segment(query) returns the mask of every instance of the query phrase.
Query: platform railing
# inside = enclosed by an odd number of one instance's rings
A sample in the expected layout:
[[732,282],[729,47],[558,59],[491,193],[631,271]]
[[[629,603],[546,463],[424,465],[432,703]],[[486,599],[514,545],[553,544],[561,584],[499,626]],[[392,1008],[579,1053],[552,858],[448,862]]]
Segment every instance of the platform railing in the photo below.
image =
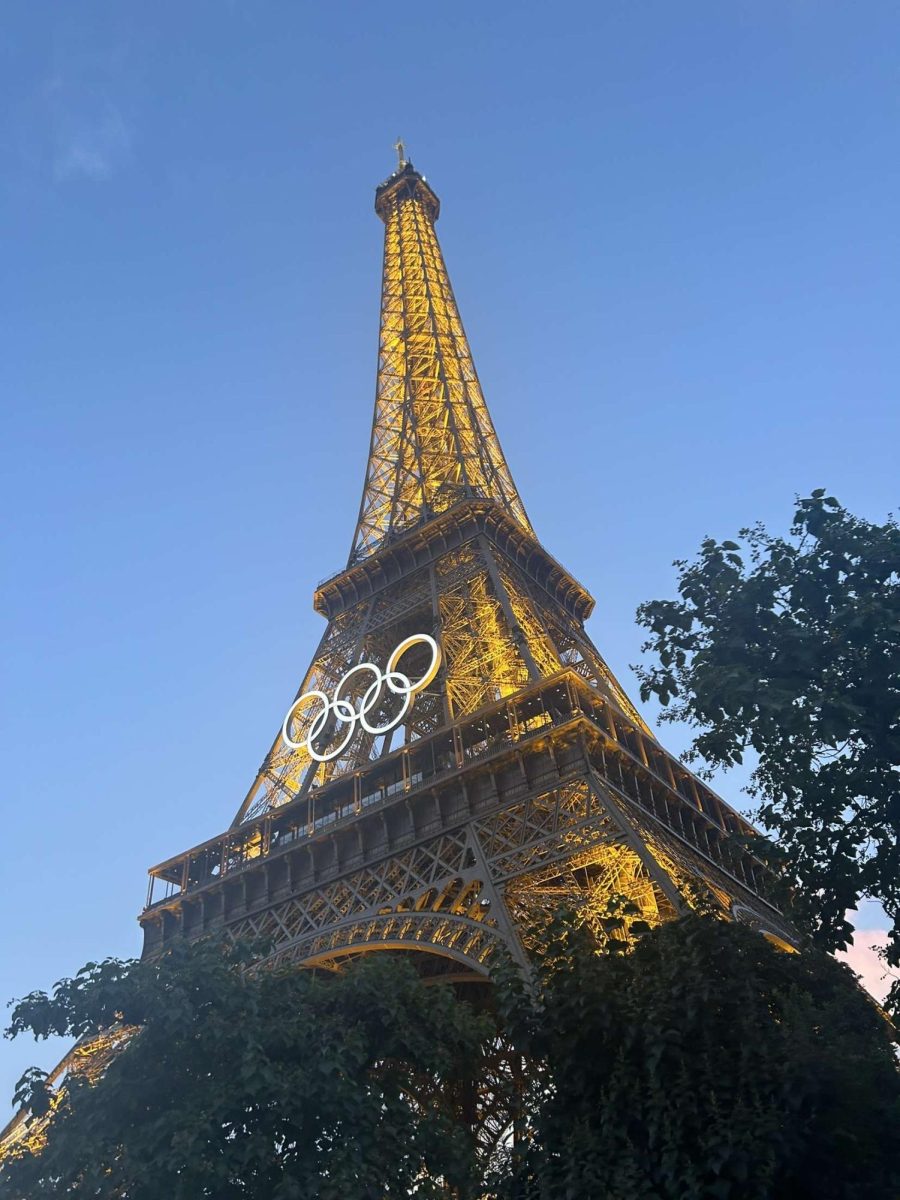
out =
[[639,775],[681,798],[701,824],[724,834],[744,834],[752,829],[747,822],[618,710],[571,667],[518,692],[334,781],[152,868],[146,906],[153,907],[188,892],[194,892],[261,860],[330,834],[366,815],[440,784],[475,763],[484,764],[547,736],[548,732],[579,720],[588,721],[605,742],[632,762]]

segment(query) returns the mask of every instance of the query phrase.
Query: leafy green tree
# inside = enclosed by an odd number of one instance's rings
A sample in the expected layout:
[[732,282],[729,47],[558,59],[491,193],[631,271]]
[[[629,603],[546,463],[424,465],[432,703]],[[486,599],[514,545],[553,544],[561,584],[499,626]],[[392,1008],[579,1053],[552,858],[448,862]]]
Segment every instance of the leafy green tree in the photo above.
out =
[[748,928],[693,913],[638,937],[629,953],[598,954],[587,932],[561,920],[553,926],[546,956],[538,963],[534,997],[507,984],[506,1019],[533,1063],[542,1063],[544,1084],[531,1115],[532,1144],[501,1194],[515,1200],[891,1200],[900,1195],[900,1079],[889,1027],[845,967],[814,947],[799,955],[785,953]]
[[[0,1166],[1,1200],[53,1200],[70,1195],[105,1200],[399,1200],[406,1197],[472,1200],[880,1200],[900,1195],[900,1164],[895,1133],[900,1114],[900,1080],[886,1024],[843,967],[816,950],[788,956],[748,929],[695,913],[650,932],[624,906],[606,922],[608,944],[601,952],[585,928],[560,916],[543,936],[544,950],[527,982],[510,962],[496,964],[493,1013],[478,1013],[449,986],[425,986],[406,962],[378,954],[327,980],[298,969],[254,971],[244,950],[180,944],[155,962],[90,964],[74,978],[17,1003],[10,1032],[89,1037],[118,1023],[141,1027],[98,1080],[72,1079],[47,1128],[44,1146]],[[505,1154],[479,1155],[471,1097],[490,1080],[508,1117]],[[27,1074],[22,1097],[38,1114],[48,1106],[43,1076]]]
[[[445,1183],[461,1198],[472,1197],[477,1175],[472,1133],[447,1105],[415,1103],[424,1079],[452,1090],[457,1078],[472,1078],[492,1026],[446,988],[424,986],[410,966],[377,956],[330,980],[295,969],[249,971],[245,950],[184,943],[153,962],[101,962],[58,984],[51,996],[37,992],[16,1004],[10,1032],[82,1037],[121,1023],[141,1027],[94,1087],[83,1077],[70,1080],[41,1152],[8,1160],[0,1171],[2,1200],[38,1200],[68,1196],[137,1200],[361,1200],[445,1196]],[[27,1074],[20,1096],[37,1113],[47,1108],[42,1073]]]
[[900,528],[893,519],[877,525],[852,515],[821,489],[798,501],[789,537],[773,536],[760,525],[740,531],[740,542],[705,539],[696,562],[677,561],[679,599],[644,603],[637,615],[651,635],[644,648],[652,654],[652,667],[640,670],[642,698],[657,697],[665,709],[663,720],[684,721],[698,730],[689,757],[719,769],[741,763],[748,751],[756,757],[750,790],[759,803],[758,820],[776,836],[795,884],[794,904],[824,947],[845,947],[852,933],[844,914],[866,896],[880,901],[893,923],[888,961],[900,965]]

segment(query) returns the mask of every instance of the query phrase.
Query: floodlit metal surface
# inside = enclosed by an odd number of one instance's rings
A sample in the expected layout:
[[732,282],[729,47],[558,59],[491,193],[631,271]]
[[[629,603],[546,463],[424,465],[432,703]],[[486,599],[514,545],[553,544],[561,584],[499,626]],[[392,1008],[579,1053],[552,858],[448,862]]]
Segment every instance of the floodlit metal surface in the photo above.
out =
[[379,356],[375,411],[364,491],[350,558],[351,564],[405,530],[448,508],[461,498],[475,496],[497,500],[530,532],[530,524],[512,479],[487,409],[434,227],[440,206],[435,195],[409,162],[405,162],[376,192],[376,210],[385,224]]
[[[426,633],[439,640],[444,661],[434,687],[418,698],[406,724],[382,738],[361,727],[349,733],[338,754],[325,729],[323,761],[309,750],[311,727],[320,710],[308,705],[294,722],[290,746],[278,732],[234,819],[235,826],[276,809],[412,739],[513,692],[526,683],[572,663],[639,725],[642,721],[583,629],[594,600],[536,541],[486,407],[434,228],[440,202],[407,160],[376,191],[376,209],[384,223],[384,256],[376,401],[362,503],[347,569],[318,587],[314,604],[330,621],[295,698],[311,693],[333,696],[342,679],[363,661],[384,664],[397,637]],[[394,725],[388,697],[382,721],[372,714],[371,726]]]
[[477,975],[486,974],[490,957],[502,943],[523,962],[531,950],[520,934],[561,900],[581,908],[589,919],[599,918],[610,896],[627,893],[650,924],[677,913],[690,886],[699,881],[727,908],[738,906],[743,918],[789,942],[791,928],[764,895],[765,869],[741,844],[750,825],[575,671],[569,667],[531,683],[476,712],[431,732],[296,801],[254,819],[152,869],[149,904],[143,915],[147,953],[156,953],[175,937],[215,933],[266,938],[273,944],[272,961],[335,967],[361,950],[415,948],[437,954]]
[[53,1091],[50,1113],[46,1117],[34,1120],[23,1109],[17,1113],[0,1133],[0,1159],[28,1153],[38,1153],[44,1144],[47,1128],[55,1111],[65,1096],[66,1079],[74,1075],[86,1076],[92,1084],[102,1076],[110,1062],[139,1031],[136,1027],[120,1025],[91,1037],[82,1038],[47,1076],[47,1083]]
[[[361,508],[347,568],[318,586],[313,603],[328,623],[294,699],[288,742],[279,730],[229,830],[151,869],[147,906],[141,916],[145,955],[158,954],[177,937],[262,937],[273,947],[268,961],[337,970],[365,952],[414,953],[424,975],[455,981],[484,981],[501,946],[523,965],[540,950],[539,921],[563,900],[599,923],[611,898],[626,895],[638,919],[652,924],[676,915],[699,884],[728,912],[788,947],[796,940],[790,925],[767,898],[765,870],[744,845],[748,823],[658,744],[583,628],[594,599],[537,541],[508,469],[483,398],[434,228],[439,209],[437,195],[404,157],[401,143],[399,169],[376,191],[376,209],[385,227],[378,376],[372,436]],[[483,1116],[483,1129],[502,1139],[504,1115]],[[499,1053],[491,1069],[501,1078],[512,1069]],[[100,1070],[110,1050],[101,1039],[94,1052]],[[412,700],[404,680],[424,680]],[[29,1136],[20,1122],[7,1139]],[[402,677],[396,674],[398,647],[403,647]]]
[[[584,630],[594,600],[536,540],[488,414],[434,227],[441,206],[433,190],[401,152],[398,168],[376,191],[376,210],[385,226],[376,407],[362,502],[347,568],[316,588],[315,606],[329,622],[296,697],[312,693],[326,699],[296,706],[289,743],[279,731],[229,831],[153,869],[144,925],[146,953],[153,953],[171,937],[215,931],[269,936],[275,959],[330,965],[370,948],[414,946],[481,974],[501,942],[525,961],[520,931],[528,911],[577,892],[592,910],[617,888],[633,895],[650,921],[677,911],[690,882],[700,880],[723,902],[784,937],[785,922],[761,894],[763,871],[733,835],[747,833],[746,823],[660,747]],[[440,646],[440,667],[406,709],[390,689],[372,690],[398,643],[418,636]],[[428,671],[428,647],[412,645],[402,668],[413,679]]]

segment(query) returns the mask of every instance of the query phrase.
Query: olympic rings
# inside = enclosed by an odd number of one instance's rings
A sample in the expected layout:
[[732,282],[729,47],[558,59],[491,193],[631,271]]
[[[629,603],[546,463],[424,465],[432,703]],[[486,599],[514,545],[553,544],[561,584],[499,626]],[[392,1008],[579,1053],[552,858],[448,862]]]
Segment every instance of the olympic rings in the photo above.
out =
[[[344,674],[336,686],[332,701],[322,690],[312,689],[296,699],[286,714],[282,727],[282,736],[286,745],[293,749],[305,749],[316,762],[326,762],[339,756],[351,741],[358,724],[369,734],[375,736],[386,733],[402,721],[409,709],[415,696],[435,678],[441,663],[441,650],[435,639],[427,634],[414,634],[400,642],[389,657],[385,671],[368,662],[359,663]],[[425,673],[414,683],[397,667],[403,656],[414,646],[420,644],[429,645],[432,655],[431,662]],[[399,712],[383,725],[373,725],[366,717],[380,701],[385,688],[403,699]],[[289,727],[299,708],[310,701],[320,702],[322,706],[310,723],[305,739],[297,743],[290,737]],[[315,749],[314,743],[326,730],[332,720],[346,724],[346,731],[337,745],[323,755]],[[365,672],[371,673],[373,679],[361,696],[359,708],[355,708],[350,700],[342,697],[342,690],[353,677]]]

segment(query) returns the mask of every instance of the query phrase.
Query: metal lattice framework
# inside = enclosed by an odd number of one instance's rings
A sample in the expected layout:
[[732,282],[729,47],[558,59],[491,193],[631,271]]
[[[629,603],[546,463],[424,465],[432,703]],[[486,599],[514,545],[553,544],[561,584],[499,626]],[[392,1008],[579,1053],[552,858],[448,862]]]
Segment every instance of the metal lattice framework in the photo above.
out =
[[[510,473],[486,407],[434,227],[440,204],[432,189],[407,162],[376,191],[376,207],[385,227],[378,379],[371,443],[360,513],[347,569],[316,591],[316,606],[330,621],[296,696],[315,690],[331,695],[344,674],[360,661],[384,661],[401,634],[424,630],[441,639],[444,663],[435,691],[419,700],[405,727],[388,739],[368,737],[361,729],[337,759],[321,765],[277,735],[235,818],[235,825],[281,806],[387,752],[398,738],[407,740],[479,708],[564,665],[574,664],[637,722],[641,720],[582,628],[594,601],[537,543]],[[310,717],[294,737],[302,746]]]
[[376,210],[385,223],[385,233],[377,389],[369,459],[362,501],[350,558],[354,563],[390,539],[455,504],[460,498],[477,496],[501,502],[526,530],[532,530],[500,447],[482,392],[435,230],[439,199],[408,162],[376,191]]
[[[377,396],[363,498],[348,566],[317,588],[313,602],[328,624],[296,697],[314,689],[330,697],[349,670],[364,662],[384,665],[403,638],[425,633],[442,649],[439,672],[389,732],[374,735],[358,723],[338,754],[318,762],[303,743],[311,718],[300,716],[291,747],[278,732],[229,830],[153,868],[142,922],[145,954],[156,954],[176,938],[216,933],[269,939],[272,960],[336,971],[357,955],[376,951],[415,952],[423,973],[457,981],[483,981],[501,946],[522,964],[540,951],[539,920],[563,900],[599,920],[611,897],[626,895],[650,924],[676,915],[699,884],[736,918],[751,922],[785,946],[794,940],[790,925],[767,897],[765,868],[744,846],[749,824],[657,743],[583,628],[594,599],[536,540],[488,415],[434,228],[440,202],[411,164],[405,162],[375,193],[385,232]],[[389,724],[395,699],[386,688],[371,715],[373,727]],[[502,1113],[482,1120],[495,1145],[502,1136]],[[341,722],[332,716],[319,737],[327,745]],[[498,1080],[511,1070],[499,1052],[493,1066]],[[344,697],[355,705],[369,681],[364,681]]]
[[30,1119],[26,1110],[20,1110],[0,1133],[0,1160],[20,1154],[39,1152],[44,1144],[47,1128],[65,1095],[66,1083],[72,1076],[84,1076],[94,1083],[103,1075],[109,1063],[139,1031],[136,1027],[120,1025],[94,1036],[80,1039],[47,1076],[47,1084],[53,1092],[49,1114],[37,1120]]
[[[676,912],[687,881],[701,879],[726,904],[740,896],[743,908],[785,935],[784,924],[759,894],[761,871],[728,881],[720,843],[748,828],[730,809],[697,855],[694,811],[726,813],[726,806],[660,748],[583,628],[594,600],[536,540],[488,414],[435,231],[440,201],[409,161],[376,190],[376,210],[385,225],[377,392],[370,450],[358,523],[347,568],[317,588],[314,605],[329,623],[296,696],[315,690],[329,696],[357,663],[385,663],[395,645],[410,634],[428,633],[442,646],[441,671],[393,730],[375,736],[360,725],[328,762],[317,761],[304,742],[311,718],[300,711],[292,747],[278,733],[228,833],[153,869],[151,902],[143,917],[149,951],[173,933],[217,928],[273,937],[277,958],[322,963],[367,947],[413,944],[480,970],[501,941],[522,952],[516,931],[528,897],[539,906],[557,895],[608,893],[614,876],[631,892],[654,890],[653,914]],[[585,744],[576,791],[535,790],[527,820],[513,804],[491,820],[518,833],[504,852],[496,849],[500,833],[472,823],[471,805],[452,827],[445,798],[437,818],[422,816],[439,783],[467,793],[488,764],[463,744],[478,730],[519,711],[516,701],[563,674],[601,705],[603,728],[619,751],[636,738],[644,762],[658,762],[652,785],[641,784],[639,763]],[[532,716],[503,730],[505,741],[515,745],[521,774],[530,779]],[[599,798],[576,829],[561,830],[575,794]],[[547,820],[537,843],[531,838],[538,809]],[[388,715],[393,697],[386,691],[375,724]],[[321,739],[327,743],[341,723],[330,717]],[[544,712],[551,754],[556,723]],[[635,796],[657,800],[634,808]],[[360,691],[342,693],[355,705]],[[391,831],[403,826],[402,846]]]
[[628,894],[650,923],[679,912],[692,885],[701,884],[724,905],[787,945],[793,940],[789,925],[766,897],[766,871],[742,844],[749,825],[570,665],[535,681],[356,769],[154,868],[150,901],[142,917],[149,954],[176,938],[226,930],[233,937],[263,937],[273,944],[272,960],[336,968],[343,958],[376,949],[417,949],[447,960],[447,969],[482,977],[500,944],[524,963],[529,952],[521,933],[561,899],[598,917],[612,895]]

